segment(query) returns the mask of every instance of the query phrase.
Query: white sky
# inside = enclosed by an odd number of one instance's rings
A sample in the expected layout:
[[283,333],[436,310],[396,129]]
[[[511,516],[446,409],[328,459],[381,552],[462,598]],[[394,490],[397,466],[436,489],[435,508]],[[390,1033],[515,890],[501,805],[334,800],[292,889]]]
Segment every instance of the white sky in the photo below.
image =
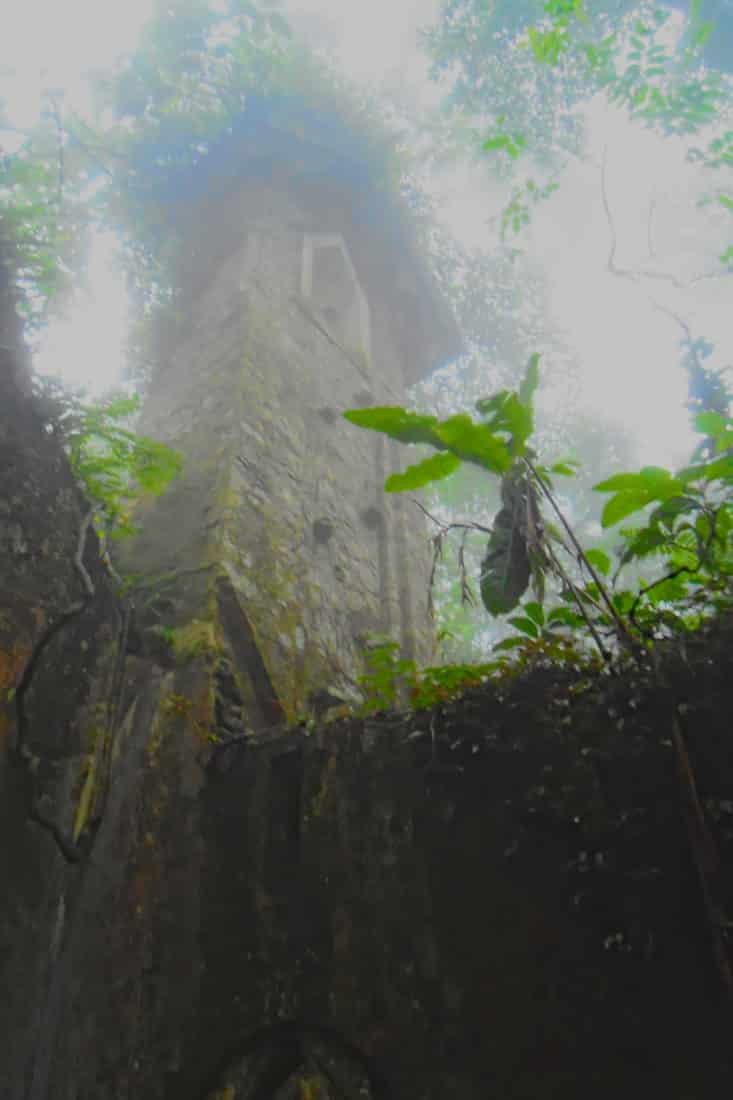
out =
[[[685,291],[662,279],[630,280],[607,271],[611,235],[601,199],[599,164],[604,144],[608,146],[607,190],[618,238],[617,267],[673,274],[682,284],[711,267],[702,248],[714,240],[718,252],[733,241],[733,218],[724,226],[711,212],[694,209],[695,174],[685,165],[682,145],[653,139],[644,131],[631,129],[614,111],[594,108],[591,161],[574,166],[562,181],[560,191],[538,210],[530,232],[518,242],[541,260],[550,277],[553,318],[582,359],[585,371],[584,402],[590,417],[596,409],[623,420],[641,441],[641,460],[663,464],[685,461],[689,446],[684,374],[677,366],[680,328],[652,302],[683,317],[696,334],[717,342],[715,363],[733,362],[733,341],[728,320],[731,279],[707,280]],[[0,70],[14,68],[15,76],[0,76],[0,93],[10,103],[16,125],[29,125],[37,114],[41,87],[62,86],[71,105],[86,106],[84,70],[106,66],[121,52],[132,48],[151,7],[151,0],[30,0],[24,0],[5,23],[0,48]],[[436,89],[427,82],[427,65],[418,48],[417,28],[434,20],[440,0],[289,0],[284,5],[296,28],[329,50],[352,78],[403,92],[419,103],[436,102]],[[93,251],[89,294],[80,293],[68,320],[52,326],[38,358],[39,369],[63,374],[72,382],[88,382],[99,393],[119,378],[127,308],[121,284],[109,269],[113,240],[101,238]],[[457,236],[474,245],[480,239],[483,224],[499,211],[498,198],[476,171],[462,171],[436,180],[436,191],[444,197],[444,216]],[[648,257],[647,222],[651,198],[655,204],[655,257]]]

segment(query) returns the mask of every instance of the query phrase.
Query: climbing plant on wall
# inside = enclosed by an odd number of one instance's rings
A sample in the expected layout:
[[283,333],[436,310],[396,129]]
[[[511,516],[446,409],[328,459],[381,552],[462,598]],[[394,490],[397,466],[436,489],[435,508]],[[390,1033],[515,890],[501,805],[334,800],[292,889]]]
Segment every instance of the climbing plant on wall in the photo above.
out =
[[88,401],[54,379],[39,377],[34,380],[38,409],[50,430],[58,436],[68,456],[72,470],[94,511],[96,530],[104,542],[133,534],[136,529],[132,517],[133,507],[142,496],[159,496],[180,472],[182,461],[180,454],[166,445],[135,432],[131,426],[140,406],[138,395],[112,397],[95,402]]

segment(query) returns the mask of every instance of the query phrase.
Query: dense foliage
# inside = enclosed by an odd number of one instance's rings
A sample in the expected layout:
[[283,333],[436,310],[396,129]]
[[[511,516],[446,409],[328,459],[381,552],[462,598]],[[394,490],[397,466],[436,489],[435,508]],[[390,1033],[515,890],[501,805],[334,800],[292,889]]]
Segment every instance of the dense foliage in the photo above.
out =
[[[479,570],[482,605],[494,616],[508,613],[532,580],[537,598],[523,617],[526,637],[540,648],[585,613],[602,633],[613,626],[613,613],[588,610],[602,598],[598,577],[581,577],[582,561],[570,561],[567,582],[558,573],[548,519],[540,521],[541,501],[557,473],[534,465],[534,453],[579,454],[585,462],[568,489],[556,495],[597,570],[614,556],[610,518],[635,502],[658,505],[642,534],[615,553],[631,587],[612,596],[638,631],[658,629],[643,619],[656,600],[665,621],[693,622],[699,604],[713,607],[712,572],[720,579],[725,523],[722,435],[707,435],[708,466],[694,475],[638,473],[606,505],[602,535],[590,547],[586,533],[601,516],[591,488],[630,454],[622,431],[595,424],[592,430],[568,413],[532,420],[532,450],[516,421],[525,405],[511,388],[518,363],[541,351],[544,375],[572,391],[576,366],[548,325],[544,279],[519,247],[524,229],[562,182],[562,168],[582,152],[590,100],[599,95],[625,108],[633,120],[689,140],[689,157],[709,172],[711,201],[727,212],[733,203],[721,179],[732,163],[729,74],[704,63],[716,34],[708,4],[694,0],[676,24],[673,5],[592,0],[445,0],[437,25],[425,34],[435,77],[447,89],[444,104],[431,122],[427,164],[468,150],[510,188],[498,225],[500,244],[490,255],[465,252],[437,230],[419,186],[420,166],[410,154],[396,160],[391,149],[407,143],[388,106],[375,104],[296,40],[276,2],[265,0],[181,0],[159,3],[136,51],[111,72],[97,74],[94,117],[82,118],[66,109],[60,89],[47,90],[45,115],[34,133],[19,134],[0,164],[0,239],[13,247],[28,320],[37,328],[82,267],[87,231],[99,225],[117,230],[139,320],[130,338],[137,354],[133,372],[140,379],[150,357],[146,320],[176,306],[176,288],[169,273],[178,243],[166,206],[180,181],[235,134],[238,120],[253,95],[293,100],[339,115],[392,184],[400,183],[421,220],[441,286],[451,298],[469,347],[457,369],[435,377],[417,398],[423,413],[392,409],[393,422],[369,425],[419,438],[439,451],[389,486],[393,489],[430,485],[440,526],[434,543],[438,557],[451,530],[460,530],[459,569],[451,574],[436,563],[435,584],[445,632],[471,639],[477,628],[460,610],[471,599],[470,570]],[[174,472],[176,458],[132,444],[126,403],[84,409],[69,397],[63,416],[70,454],[93,499],[105,507],[111,528],[124,529],[129,487]],[[721,379],[703,367],[706,345],[687,331],[685,345],[694,412],[728,417],[727,399]],[[545,576],[552,592],[585,591],[583,606],[538,611]],[[676,575],[662,584],[653,574],[653,553]],[[732,259],[727,241],[718,252],[724,266]],[[498,476],[491,487],[481,475],[486,467]],[[462,410],[473,405],[482,417],[477,423]],[[686,502],[673,517],[669,500]],[[678,598],[695,607],[668,604]]]
[[133,534],[136,528],[132,520],[134,505],[141,496],[159,496],[181,471],[182,457],[169,447],[134,431],[130,426],[140,406],[139,396],[119,396],[92,403],[54,379],[37,378],[35,382],[37,406],[49,430],[57,435],[69,459],[72,470],[95,512],[95,527],[105,547],[108,538],[116,539]]
[[[464,413],[443,419],[394,407],[353,410],[344,414],[353,424],[383,433],[406,444],[429,444],[437,453],[386,479],[387,492],[413,491],[452,475],[466,461],[499,478],[501,506],[489,530],[478,583],[482,602],[491,616],[515,611],[531,584],[534,596],[510,622],[520,633],[495,645],[495,651],[521,650],[522,657],[581,661],[585,642],[593,641],[603,659],[609,659],[615,646],[643,646],[668,634],[696,629],[706,617],[730,608],[733,591],[733,419],[719,411],[696,412],[695,427],[705,437],[692,464],[675,472],[652,466],[606,479],[594,487],[599,492],[612,494],[603,508],[602,523],[606,529],[642,512],[643,522],[622,530],[614,558],[599,549],[584,550],[558,504],[552,478],[575,474],[566,460],[542,465],[530,444],[534,425],[533,399],[539,380],[538,356],[532,356],[519,391],[504,390],[476,402],[479,421]],[[653,555],[660,565],[655,579],[632,590],[621,582],[624,566]],[[543,608],[548,578],[555,581],[560,602],[547,612]]]
[[[630,117],[667,134],[689,137],[705,131],[707,146],[691,148],[691,154],[713,170],[730,151],[731,80],[727,73],[703,64],[703,51],[714,34],[714,24],[703,16],[701,0],[692,0],[681,25],[669,4],[648,2],[609,4],[603,0],[557,0],[484,3],[480,0],[446,0],[439,24],[425,35],[435,78],[448,85],[439,132],[458,152],[490,152],[495,172],[512,180],[512,193],[502,216],[502,232],[519,232],[529,222],[534,207],[556,190],[558,175],[583,149],[587,128],[587,107],[597,94],[626,109]],[[715,199],[727,208],[730,196],[717,194]],[[731,256],[727,248],[721,256],[726,264]]]

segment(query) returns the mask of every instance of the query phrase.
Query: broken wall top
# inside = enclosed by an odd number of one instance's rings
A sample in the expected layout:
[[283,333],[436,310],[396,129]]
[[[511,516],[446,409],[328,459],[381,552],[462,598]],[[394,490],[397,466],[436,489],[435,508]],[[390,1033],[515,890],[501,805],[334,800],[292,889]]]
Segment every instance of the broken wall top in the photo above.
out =
[[405,380],[411,384],[458,355],[463,349],[457,325],[421,253],[415,220],[405,201],[392,192],[383,165],[369,148],[367,140],[355,134],[340,118],[308,108],[289,96],[249,98],[245,111],[225,135],[211,144],[194,167],[174,179],[151,180],[153,198],[165,208],[167,219],[180,234],[185,249],[195,244],[198,283],[205,282],[227,255],[240,246],[248,227],[231,213],[237,208],[232,200],[249,185],[263,182],[290,195],[306,214],[306,232],[341,235],[354,262],[368,299],[378,296],[388,300],[396,320],[409,334],[415,349]]

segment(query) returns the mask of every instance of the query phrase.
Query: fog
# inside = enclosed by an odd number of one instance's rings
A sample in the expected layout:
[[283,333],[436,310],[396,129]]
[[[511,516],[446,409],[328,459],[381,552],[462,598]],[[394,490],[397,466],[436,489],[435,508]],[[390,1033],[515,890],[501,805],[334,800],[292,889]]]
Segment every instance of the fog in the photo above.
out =
[[[715,344],[711,365],[724,367],[731,359],[731,333],[727,318],[728,281],[712,262],[726,215],[695,204],[703,192],[699,171],[685,162],[685,142],[655,136],[600,100],[587,105],[590,140],[586,152],[564,171],[557,193],[536,208],[532,222],[515,243],[547,277],[549,310],[546,328],[561,335],[580,365],[579,403],[589,418],[599,414],[622,422],[637,440],[640,460],[668,465],[683,461],[690,447],[685,377],[680,367],[679,342],[684,327]],[[0,85],[16,125],[28,125],[38,112],[42,87],[63,87],[68,105],[83,110],[89,105],[84,70],[109,65],[120,52],[131,49],[151,9],[150,0],[138,0],[123,7],[82,0],[59,7],[51,1],[37,0],[19,7],[3,41],[3,65],[14,70]],[[297,33],[356,81],[408,108],[418,120],[436,107],[443,90],[429,78],[429,66],[420,42],[420,28],[430,24],[439,13],[439,0],[373,0],[368,6],[354,0],[289,0],[283,6]],[[37,357],[38,367],[101,392],[118,382],[123,367],[126,306],[123,284],[113,265],[114,240],[107,235],[94,241],[87,284],[44,336]],[[495,222],[509,193],[491,177],[480,156],[424,172],[420,182],[433,199],[441,221],[464,245],[492,250],[501,246]],[[543,401],[551,407],[553,395],[545,391]]]

